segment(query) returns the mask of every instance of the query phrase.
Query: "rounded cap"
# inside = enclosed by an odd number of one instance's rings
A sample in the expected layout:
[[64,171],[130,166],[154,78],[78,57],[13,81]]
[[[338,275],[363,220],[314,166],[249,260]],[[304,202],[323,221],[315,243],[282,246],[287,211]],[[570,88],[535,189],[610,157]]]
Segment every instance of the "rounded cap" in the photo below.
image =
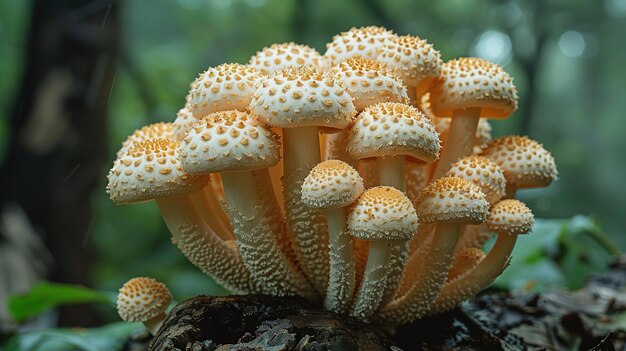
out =
[[523,203],[514,199],[507,199],[497,203],[492,207],[488,216],[486,224],[489,230],[493,231],[499,234],[515,235],[528,233],[532,228],[534,224],[534,217],[530,209]]
[[257,121],[254,116],[246,112],[231,110],[210,114],[203,119],[190,130],[181,145],[181,161],[183,169],[191,174],[219,173],[237,171],[252,170],[271,167],[279,161],[280,145],[277,135]]
[[446,174],[451,177],[459,177],[467,180],[478,186],[485,195],[488,202],[493,204],[500,200],[505,195],[506,181],[503,173],[496,163],[482,156],[469,156],[459,160],[451,165],[451,169]]
[[384,64],[377,61],[357,57],[345,60],[331,69],[338,81],[345,86],[353,101],[355,107],[358,112],[363,111],[367,106],[383,102],[395,102],[408,103],[408,98],[406,89],[401,79],[396,76],[394,72],[388,69]]
[[379,186],[367,190],[360,196],[350,214],[348,220],[348,225],[350,234],[360,239],[374,241],[406,241],[411,239],[417,231],[419,225],[417,214],[410,200],[400,191],[392,187],[384,186]]
[[172,138],[179,141],[182,141],[187,133],[195,124],[199,122],[199,120],[195,119],[187,107],[184,107],[178,111],[176,119],[173,123],[172,134]]
[[252,101],[251,108],[263,122],[273,127],[289,128],[315,126],[339,129],[344,129],[353,121],[356,111],[349,95],[336,79],[322,70],[307,66],[301,66],[295,67],[291,66],[282,70],[273,76],[262,79]]
[[431,88],[431,104],[434,114],[439,117],[451,117],[453,110],[469,108],[481,108],[481,117],[498,118],[507,118],[517,107],[517,92],[511,77],[505,72],[501,66],[479,58],[459,58],[447,62],[442,65],[441,73],[439,77]]
[[481,154],[495,162],[502,170],[507,181],[513,183],[519,188],[529,188],[544,187],[550,185],[553,181],[557,179],[558,174],[554,158],[541,144],[525,136],[507,136],[495,140],[486,147]]
[[180,164],[179,155],[179,142],[172,139],[150,139],[134,145],[126,154],[119,157],[115,160],[108,176],[107,192],[112,200],[118,204],[141,202],[156,199],[185,195],[200,190],[205,186],[209,178],[190,175],[184,172]]
[[399,103],[390,102],[381,103],[367,107],[358,117],[352,128],[348,141],[347,150],[352,158],[358,159],[389,156],[404,155],[415,161],[422,163],[429,163],[438,158],[440,149],[439,137],[434,127],[430,122],[417,108]]
[[172,301],[172,297],[169,291],[165,285],[151,278],[145,277],[138,277],[130,280],[123,285],[119,290],[119,294],[117,300],[117,310],[122,320],[129,322],[145,322],[164,313]]
[[279,71],[288,66],[297,66],[308,65],[316,67],[320,67],[322,63],[322,56],[314,49],[306,45],[302,45],[291,42],[288,43],[276,44],[264,48],[251,57],[249,65],[254,68],[262,74],[267,75]]
[[[492,129],[491,125],[486,118],[480,118],[477,127],[475,135],[474,146],[474,152],[484,149],[488,143],[492,141],[491,133]],[[440,139],[445,146],[447,136],[451,122],[451,118],[435,118],[433,123],[440,137]]]
[[416,36],[408,35],[388,38],[385,42],[377,59],[390,67],[395,69],[398,75],[407,86],[418,87],[416,95],[420,96],[425,92],[430,84],[440,73],[442,62],[439,51],[435,50],[427,41]]
[[376,59],[381,49],[386,41],[395,36],[393,32],[382,27],[368,26],[367,27],[355,28],[354,27],[347,31],[334,36],[332,42],[326,45],[327,49],[324,57],[331,66],[335,65],[346,59],[357,56],[369,59]]
[[200,119],[209,114],[214,112],[230,110],[238,110],[243,111],[247,109],[249,105],[255,90],[255,82],[261,76],[255,69],[247,65],[233,64],[224,64],[209,69],[201,74],[191,85],[191,89],[188,98],[188,103],[189,109],[195,118]]
[[172,123],[161,122],[150,124],[145,126],[140,129],[134,131],[133,134],[129,135],[126,139],[122,144],[122,147],[118,150],[117,155],[119,157],[127,153],[134,145],[139,143],[150,139],[161,138],[172,138],[173,132],[174,127]]
[[431,182],[421,193],[417,201],[417,210],[421,220],[428,223],[435,222],[453,223],[474,224],[479,224],[485,221],[489,209],[489,205],[479,187],[473,185],[470,181],[457,177],[444,177]]
[[302,200],[308,207],[326,209],[344,207],[350,205],[360,196],[364,189],[363,180],[357,171],[347,163],[339,160],[329,160],[320,163],[313,168],[305,179],[302,185]]

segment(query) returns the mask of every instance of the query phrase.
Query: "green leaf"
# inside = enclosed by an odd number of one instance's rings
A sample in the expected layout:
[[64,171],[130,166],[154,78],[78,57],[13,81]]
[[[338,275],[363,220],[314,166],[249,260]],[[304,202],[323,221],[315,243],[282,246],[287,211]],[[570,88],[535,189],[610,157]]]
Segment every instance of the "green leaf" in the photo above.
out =
[[38,315],[63,304],[92,303],[111,303],[113,298],[111,294],[92,290],[81,286],[41,282],[36,285],[26,294],[10,296],[7,303],[10,314],[15,321],[20,322],[30,317]]
[[130,335],[144,329],[143,325],[139,323],[125,323],[121,322],[107,325],[99,328],[87,329],[78,328],[66,329],[50,329],[38,331],[30,331],[15,336],[9,340],[5,346],[7,351],[115,351],[123,349]]

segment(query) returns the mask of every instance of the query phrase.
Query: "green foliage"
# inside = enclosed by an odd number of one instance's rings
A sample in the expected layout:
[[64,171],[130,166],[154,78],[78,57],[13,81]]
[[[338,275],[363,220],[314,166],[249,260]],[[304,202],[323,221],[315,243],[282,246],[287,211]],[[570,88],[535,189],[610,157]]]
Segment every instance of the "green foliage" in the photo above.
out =
[[122,350],[130,335],[144,328],[140,323],[123,323],[113,323],[103,327],[90,329],[83,329],[79,328],[69,329],[52,329],[26,332],[15,336],[9,340],[5,346],[5,351],[113,351]]
[[93,303],[108,303],[113,301],[114,297],[109,293],[95,291],[84,287],[72,285],[58,284],[46,282],[41,282],[34,286],[28,293],[20,295],[16,295],[9,298],[7,304],[13,319],[18,322],[23,321],[30,317],[36,316],[64,304]]
[[512,255],[511,264],[499,278],[494,282],[493,287],[510,290],[519,290],[542,291],[552,287],[564,287],[570,289],[577,289],[581,287],[590,273],[605,270],[612,256],[602,242],[603,235],[599,227],[591,218],[583,216],[576,216],[570,219],[537,219],[532,233],[520,237]]

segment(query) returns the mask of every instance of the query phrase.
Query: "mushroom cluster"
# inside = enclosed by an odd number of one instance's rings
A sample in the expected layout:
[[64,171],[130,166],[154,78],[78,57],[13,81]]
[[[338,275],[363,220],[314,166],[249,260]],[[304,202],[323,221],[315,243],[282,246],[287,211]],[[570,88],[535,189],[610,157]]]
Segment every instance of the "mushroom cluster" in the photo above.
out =
[[[554,159],[539,143],[524,136],[506,136],[492,141],[488,118],[504,119],[516,110],[518,97],[512,78],[498,65],[479,58],[461,58],[443,62],[431,43],[414,35],[400,36],[387,29],[373,26],[351,29],[334,37],[323,56],[308,46],[291,43],[276,44],[258,51],[247,64],[225,64],[205,70],[192,84],[186,102],[174,122],[149,125],[133,133],[123,144],[108,176],[107,192],[117,205],[155,200],[172,235],[172,241],[193,264],[232,292],[242,294],[257,293],[279,296],[300,296],[321,307],[368,321],[394,326],[447,310],[487,287],[506,267],[518,236],[530,232],[534,218],[528,207],[514,198],[517,190],[547,186],[558,177]],[[167,305],[169,293],[154,294],[155,282],[130,282],[121,290],[119,307],[125,319],[144,321],[154,328],[163,317],[163,310],[142,295],[161,296],[159,307]],[[487,254],[481,248],[493,234],[498,238]],[[156,313],[127,311],[147,307]]]

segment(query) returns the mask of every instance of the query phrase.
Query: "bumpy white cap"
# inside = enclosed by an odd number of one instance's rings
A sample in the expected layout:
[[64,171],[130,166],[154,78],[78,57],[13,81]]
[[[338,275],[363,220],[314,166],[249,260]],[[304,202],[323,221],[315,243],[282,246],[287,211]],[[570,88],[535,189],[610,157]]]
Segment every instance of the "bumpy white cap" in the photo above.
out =
[[250,107],[259,117],[263,122],[273,127],[291,128],[313,126],[341,129],[346,128],[353,120],[356,113],[354,106],[348,93],[333,77],[322,70],[307,66],[295,67],[291,66],[282,70],[273,76],[262,79],[256,92]]
[[270,167],[276,164],[279,160],[280,144],[277,135],[257,121],[255,117],[247,112],[232,110],[213,113],[207,116],[192,128],[188,133],[181,145],[181,161],[183,169],[191,174],[219,173],[237,171],[251,170]]
[[150,139],[136,144],[126,154],[119,157],[115,161],[108,175],[107,192],[115,203],[122,204],[146,201],[161,198],[173,197],[195,192],[207,185],[208,177],[188,175],[181,167],[179,157],[179,142],[172,139]]
[[420,163],[430,163],[439,157],[440,145],[438,135],[434,127],[426,117],[416,108],[405,104],[388,102],[370,106],[361,113],[352,127],[348,141],[347,150],[352,158],[358,159],[389,156],[404,155]]
[[421,193],[417,201],[417,210],[421,220],[428,223],[437,222],[472,224],[478,224],[485,221],[489,210],[489,205],[479,187],[473,185],[470,181],[457,177],[444,177],[431,182]]
[[203,73],[192,83],[188,98],[188,107],[195,118],[200,119],[209,114],[215,112],[229,110],[238,110],[242,111],[246,110],[250,103],[255,89],[255,82],[261,76],[254,68],[246,65],[234,64],[224,64],[209,69]]
[[327,44],[327,50],[324,57],[331,66],[335,65],[346,59],[358,56],[369,59],[376,59],[385,42],[395,36],[393,32],[382,27],[368,26],[367,27],[355,28],[354,27],[347,31],[334,36],[332,42]]
[[493,204],[500,200],[505,194],[506,181],[503,173],[496,163],[482,156],[469,156],[459,160],[451,165],[451,169],[446,174],[451,177],[459,177],[470,181],[481,189],[489,203]]
[[557,179],[558,174],[554,158],[541,144],[525,136],[507,136],[495,140],[486,147],[481,154],[495,162],[503,170],[506,180],[514,184],[519,188],[530,188],[543,187],[547,186]]
[[406,88],[401,79],[397,77],[393,71],[388,69],[385,64],[372,60],[356,57],[345,60],[331,69],[337,80],[347,88],[348,92],[352,98],[357,111],[363,111],[367,106],[383,102],[395,102],[408,103],[408,98]]
[[339,160],[329,160],[320,163],[313,168],[305,179],[302,185],[302,200],[308,207],[326,209],[344,207],[352,203],[360,196],[364,189],[363,180],[357,171],[347,163]]
[[184,107],[178,111],[176,119],[173,123],[172,134],[172,138],[179,141],[182,141],[187,133],[199,120],[193,117],[193,116],[187,107]]
[[439,117],[451,117],[453,111],[468,108],[481,108],[480,117],[499,118],[507,118],[517,107],[518,95],[512,79],[501,66],[479,58],[459,58],[447,62],[442,65],[441,73],[439,77],[431,88],[431,104],[433,113]]
[[379,186],[367,190],[362,194],[354,205],[348,219],[348,226],[350,234],[360,239],[374,241],[406,241],[411,239],[417,231],[419,224],[417,214],[410,200],[400,191],[392,187],[384,186]]
[[134,131],[133,134],[129,135],[126,139],[122,144],[122,147],[118,150],[117,155],[119,157],[125,154],[135,145],[139,143],[150,139],[161,138],[173,138],[173,131],[174,127],[172,123],[161,122],[150,124],[145,126],[140,129]]
[[322,67],[322,56],[314,49],[306,45],[302,45],[291,42],[280,44],[274,44],[269,47],[264,48],[251,57],[249,65],[265,75],[279,71],[288,66],[298,66],[307,65],[315,67]]
[[534,217],[530,209],[523,203],[514,199],[506,199],[495,204],[491,209],[486,222],[487,226],[490,230],[500,234],[516,235],[528,233],[532,228],[534,223]]
[[145,322],[164,313],[172,301],[172,297],[167,287],[163,284],[151,278],[145,277],[132,278],[119,289],[119,293],[117,301],[117,310],[122,320],[129,322]]
[[439,51],[435,50],[427,41],[416,36],[408,35],[404,36],[392,37],[385,42],[377,59],[382,62],[387,64],[388,67],[395,69],[398,75],[407,86],[417,87],[417,95],[420,96],[426,91],[430,84],[440,73],[442,62]]

